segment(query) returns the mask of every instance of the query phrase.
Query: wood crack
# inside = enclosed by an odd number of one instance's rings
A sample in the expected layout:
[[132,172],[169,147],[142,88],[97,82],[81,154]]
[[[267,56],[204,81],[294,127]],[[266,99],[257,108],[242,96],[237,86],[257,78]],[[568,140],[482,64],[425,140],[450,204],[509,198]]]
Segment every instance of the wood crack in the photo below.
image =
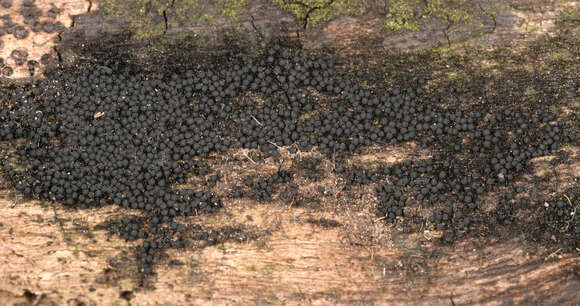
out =
[[174,4],[175,4],[175,0],[172,0],[171,4],[166,8],[163,10],[162,15],[164,19],[165,27],[163,34],[164,35],[168,32],[168,28],[169,28],[168,22],[167,11],[172,8],[173,8]]

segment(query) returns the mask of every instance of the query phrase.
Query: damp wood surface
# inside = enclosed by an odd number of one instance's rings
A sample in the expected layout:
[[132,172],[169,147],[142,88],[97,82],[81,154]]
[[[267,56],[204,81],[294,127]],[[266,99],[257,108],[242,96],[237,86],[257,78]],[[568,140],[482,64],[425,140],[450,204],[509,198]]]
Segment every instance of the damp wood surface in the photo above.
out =
[[[109,219],[123,217],[127,212],[114,206],[97,209],[73,210],[56,203],[23,200],[10,189],[0,190],[0,305],[130,305],[269,304],[292,305],[365,304],[453,305],[476,304],[504,305],[515,304],[580,305],[577,291],[580,286],[580,259],[578,252],[563,253],[557,244],[540,244],[527,241],[521,234],[506,228],[491,236],[473,237],[451,246],[440,244],[440,233],[421,230],[406,233],[396,226],[386,225],[376,221],[374,202],[369,193],[363,198],[353,199],[339,195],[342,182],[338,178],[330,176],[320,183],[336,197],[326,197],[318,208],[293,207],[281,202],[262,204],[247,200],[226,200],[221,212],[194,218],[190,221],[212,227],[241,224],[257,232],[269,232],[250,242],[229,242],[201,249],[169,250],[168,258],[160,263],[149,286],[140,286],[133,252],[136,245],[110,235],[100,226]],[[384,17],[376,12],[358,16],[340,16],[315,29],[301,30],[298,22],[291,27],[293,36],[297,28],[308,50],[321,50],[328,47],[337,48],[347,55],[365,56],[367,51],[400,48],[407,51],[445,45],[444,36],[433,26],[427,26],[428,31],[413,33],[383,33],[380,27]],[[36,0],[36,4],[45,10],[52,3],[66,10],[58,17],[69,29],[62,34],[38,35],[32,33],[25,41],[4,37],[4,48],[0,50],[0,56],[6,58],[13,49],[27,48],[30,58],[36,59],[46,53],[57,52],[59,39],[64,41],[97,37],[103,33],[121,33],[127,24],[107,23],[94,14],[76,16],[98,8],[98,1],[52,1]],[[480,39],[462,39],[476,46],[520,38],[522,48],[532,39],[552,33],[556,16],[564,9],[579,6],[577,1],[539,2],[531,9],[525,5],[506,7],[498,14],[496,30]],[[549,192],[561,192],[579,183],[580,169],[578,148],[570,146],[560,150],[570,155],[568,162],[552,167],[552,156],[534,159],[535,171],[520,182],[536,193],[547,196]],[[353,163],[366,166],[428,156],[429,152],[415,151],[416,146],[408,142],[402,146],[370,150],[353,158]],[[239,18],[243,29],[274,29],[278,23],[267,19],[277,16],[289,22],[295,22],[287,12],[278,11],[249,19]],[[243,170],[247,173],[271,173],[276,166],[245,162]],[[208,29],[190,24],[177,23],[176,27],[168,29],[168,34]],[[321,218],[334,220],[341,225],[327,229],[307,221]],[[571,93],[566,112],[578,112],[577,93]],[[18,68],[13,78],[25,78],[28,71]],[[213,168],[233,169],[225,162],[219,162]],[[223,187],[239,178],[231,175],[225,178]],[[265,4],[259,1],[249,1],[255,8]],[[564,51],[560,56],[578,56]],[[305,191],[316,186],[301,186]],[[242,153],[234,158],[246,159]]]
[[[0,274],[2,285],[0,298],[9,304],[26,298],[25,291],[33,294],[38,305],[86,303],[84,305],[125,304],[129,295],[133,304],[156,304],[173,305],[214,303],[219,304],[391,304],[395,303],[441,305],[479,303],[501,304],[510,301],[518,303],[574,304],[577,300],[576,290],[580,284],[575,270],[580,263],[578,256],[562,255],[526,244],[518,238],[476,243],[471,242],[441,249],[430,249],[430,241],[420,234],[404,239],[416,239],[418,247],[410,252],[402,245],[391,248],[365,248],[349,246],[341,238],[340,230],[319,229],[303,221],[308,212],[280,207],[240,207],[232,210],[235,218],[244,223],[247,215],[252,215],[256,226],[268,228],[274,226],[278,230],[268,239],[240,244],[230,243],[197,251],[170,251],[170,257],[173,262],[160,265],[153,289],[137,289],[129,276],[111,266],[112,261],[121,261],[127,251],[127,243],[113,239],[106,241],[105,233],[82,227],[116,213],[113,209],[101,209],[90,212],[68,212],[57,208],[56,218],[52,207],[43,207],[36,203],[20,203],[15,206],[7,201],[2,201],[3,227],[0,233],[2,262]],[[219,215],[208,218],[209,223],[232,217]]]
[[[578,302],[577,289],[580,284],[578,273],[580,259],[577,253],[561,254],[557,247],[546,247],[528,242],[521,236],[505,230],[500,234],[487,237],[474,237],[451,246],[441,246],[438,231],[405,232],[396,226],[385,231],[385,226],[376,222],[368,210],[371,203],[343,203],[345,209],[337,212],[331,200],[315,209],[290,207],[280,202],[261,204],[248,200],[227,200],[221,213],[192,218],[191,222],[209,227],[244,224],[247,228],[271,233],[247,242],[229,242],[201,249],[169,250],[168,258],[160,263],[149,287],[140,287],[132,245],[114,236],[109,236],[101,226],[107,219],[122,217],[126,212],[116,207],[82,210],[67,209],[55,203],[24,200],[4,189],[0,203],[1,220],[0,235],[0,298],[6,304],[62,305],[143,304],[179,305],[190,304],[420,304],[428,305],[532,303],[572,305]],[[569,167],[558,169],[565,185],[579,175],[577,162]],[[325,228],[307,221],[321,218],[335,220],[339,227]],[[370,244],[368,233],[384,239]]]
[[[55,47],[61,39],[60,36],[61,32],[55,30],[49,33],[44,31],[36,32],[29,31],[28,36],[23,39],[19,39],[11,35],[6,34],[0,37],[3,42],[3,46],[0,50],[0,57],[5,60],[5,64],[9,65],[14,69],[14,73],[9,77],[13,79],[21,79],[31,77],[27,65],[17,66],[11,56],[12,50],[25,50],[28,54],[28,59],[36,61],[40,63],[43,55],[48,54],[52,61],[56,61]],[[43,15],[37,19],[40,22],[61,22],[67,28],[74,27],[74,17],[88,12],[92,5],[88,0],[54,0],[49,1],[34,1],[35,5],[41,10]],[[19,24],[23,24],[24,18],[20,13],[22,6],[23,0],[14,0],[11,8],[5,8],[0,5],[0,16],[9,16],[14,23]],[[63,10],[54,18],[46,17],[46,13],[53,7]]]

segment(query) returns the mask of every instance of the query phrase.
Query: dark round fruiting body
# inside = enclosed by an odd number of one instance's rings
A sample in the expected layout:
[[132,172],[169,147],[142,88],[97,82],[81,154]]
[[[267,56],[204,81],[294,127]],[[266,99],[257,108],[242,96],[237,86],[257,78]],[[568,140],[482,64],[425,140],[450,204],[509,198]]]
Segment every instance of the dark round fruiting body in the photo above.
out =
[[64,31],[66,29],[65,25],[61,22],[60,21],[56,21],[54,24],[54,31],[59,32],[59,33]]
[[11,58],[21,60],[26,60],[28,56],[28,52],[26,50],[22,49],[16,49],[11,52]]
[[0,0],[0,6],[1,6],[6,9],[11,8],[13,4],[13,0]]
[[13,68],[12,68],[9,66],[4,66],[1,71],[2,71],[2,75],[6,77],[8,77],[12,76],[13,72]]
[[50,61],[51,57],[51,54],[43,54],[41,57],[41,63],[44,65],[48,65]]
[[32,32],[37,33],[42,31],[43,29],[43,23],[39,22],[40,21],[35,21],[30,28]]
[[22,26],[16,26],[12,31],[13,36],[18,39],[24,39],[28,37],[29,35],[29,33],[27,29]]
[[49,22],[45,22],[42,24],[42,28],[44,32],[48,33],[52,33],[55,29],[55,27],[53,23]]
[[[461,111],[441,107],[439,101],[432,102],[421,88],[370,89],[354,76],[336,67],[328,60],[303,56],[299,51],[274,45],[261,56],[252,57],[241,55],[198,69],[196,63],[183,63],[174,71],[149,71],[116,57],[109,57],[66,69],[51,69],[36,85],[15,89],[7,99],[12,104],[0,114],[0,140],[23,140],[16,153],[18,167],[6,166],[3,172],[19,191],[31,198],[53,201],[80,208],[114,205],[142,212],[143,218],[128,217],[111,225],[113,232],[127,240],[145,240],[136,255],[145,274],[153,273],[154,264],[166,248],[182,246],[189,241],[181,236],[179,218],[218,211],[222,206],[220,195],[235,198],[245,197],[260,202],[281,201],[293,207],[315,203],[328,190],[314,187],[315,196],[297,183],[302,181],[328,183],[326,179],[333,180],[332,195],[350,195],[370,185],[375,194],[353,196],[354,200],[375,196],[378,219],[387,222],[404,222],[414,217],[414,212],[423,208],[433,210],[425,226],[444,231],[443,241],[452,243],[485,217],[505,226],[515,222],[514,194],[506,195],[490,213],[481,210],[482,196],[499,188],[511,188],[516,180],[529,169],[529,161],[534,157],[550,153],[562,142],[570,140],[554,117],[514,110],[489,113]],[[288,157],[280,147],[287,148],[292,162],[290,167],[245,177],[227,192],[223,190],[228,180],[226,174],[210,168],[206,162],[230,150],[241,152],[242,159],[253,165],[275,164]],[[353,164],[351,155],[388,144],[404,146],[414,141],[420,149],[431,149],[431,156],[392,163],[377,162],[377,167]],[[224,232],[194,228],[189,242],[212,245],[224,241]],[[306,157],[309,151],[318,151],[328,159]],[[27,57],[20,53],[11,55],[15,60],[26,61]],[[50,55],[44,54],[40,62],[49,63]],[[554,215],[567,214],[565,210],[555,210]],[[461,89],[453,88],[445,92],[460,93]],[[29,68],[38,67],[31,60]],[[325,179],[327,168],[333,170]]]

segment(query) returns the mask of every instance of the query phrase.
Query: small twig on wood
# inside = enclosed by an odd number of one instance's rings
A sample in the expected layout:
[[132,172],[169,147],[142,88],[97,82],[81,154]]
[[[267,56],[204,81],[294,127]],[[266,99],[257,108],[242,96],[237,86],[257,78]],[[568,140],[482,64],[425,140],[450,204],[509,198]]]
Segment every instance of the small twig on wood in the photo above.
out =
[[335,198],[339,198],[338,197],[342,192],[345,188],[346,186],[346,182],[334,195]]
[[566,195],[565,194],[563,195],[567,200],[568,202],[574,209],[571,215],[573,215],[572,216],[568,222],[567,222],[566,226],[563,230],[563,232],[567,231],[568,230],[570,225],[574,219],[576,214],[577,206],[573,206],[571,199]]
[[324,4],[325,5],[319,6],[311,7],[305,15],[304,20],[304,24],[303,26],[305,30],[307,28],[309,19],[311,14],[317,10],[329,8],[331,4],[332,5],[335,1],[336,0],[331,0]]
[[263,124],[256,118],[254,116],[250,114],[250,116],[254,121],[255,119],[255,121],[258,125],[263,126]]
[[574,207],[569,197],[565,194],[563,196],[566,198],[570,205],[570,206]]
[[168,31],[169,27],[169,23],[167,15],[167,11],[172,8],[173,8],[175,1],[176,0],[173,0],[171,4],[162,11],[162,15],[164,19],[165,26],[163,34],[164,36]]
[[385,219],[388,218],[388,214],[385,215],[385,216],[375,219],[375,222],[377,222]]
[[546,257],[545,260],[547,260],[551,258],[556,256],[556,255],[563,249],[559,248],[557,250]]
[[258,36],[258,38],[260,42],[264,41],[264,36],[260,30],[259,30],[255,24],[255,20],[253,15],[251,15],[251,25],[254,30]]
[[267,142],[271,144],[274,146],[279,150],[280,150],[283,148],[279,146],[273,142],[269,141]]
[[246,153],[248,152],[243,151],[245,152],[242,152],[243,155],[255,165],[258,164]]

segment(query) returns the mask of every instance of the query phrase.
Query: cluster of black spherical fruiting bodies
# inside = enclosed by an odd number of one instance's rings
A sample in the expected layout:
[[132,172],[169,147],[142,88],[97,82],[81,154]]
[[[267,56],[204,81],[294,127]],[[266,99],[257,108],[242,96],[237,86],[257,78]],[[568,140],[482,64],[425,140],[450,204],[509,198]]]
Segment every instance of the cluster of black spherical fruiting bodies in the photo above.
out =
[[363,185],[371,183],[378,181],[381,177],[381,173],[374,171],[370,171],[363,169],[353,169],[347,177],[346,186],[345,184],[345,189],[350,190],[352,185]]
[[388,184],[380,186],[377,190],[377,195],[380,200],[379,207],[379,214],[381,218],[385,218],[388,222],[393,222],[397,216],[403,216],[404,212],[403,210],[407,203],[408,199],[402,192],[395,187]]
[[324,173],[322,166],[322,160],[319,158],[312,157],[308,158],[305,158],[300,161],[297,166],[301,173],[299,174],[302,176],[313,181],[318,181],[323,177]]
[[580,246],[580,220],[577,215],[580,213],[580,187],[576,186],[573,186],[561,192],[556,193],[548,199],[539,199],[535,206],[542,207],[545,222],[557,228],[558,231],[563,232],[567,232],[573,235],[576,240],[574,244],[576,247]]
[[[193,241],[202,242],[202,244],[197,246],[199,247],[215,245],[221,242],[229,240],[237,236],[236,240],[241,241],[248,238],[248,233],[244,231],[243,226],[226,226],[221,228],[213,229],[205,229],[199,225],[193,225],[189,234],[190,239]],[[245,233],[247,237],[242,237]]]
[[133,241],[138,239],[147,238],[148,234],[144,227],[147,220],[143,217],[139,216],[131,216],[129,217],[125,217],[120,220],[110,222],[109,227],[110,232],[119,236],[123,238],[128,241]]
[[[54,5],[48,10],[44,16],[49,19],[42,21],[40,19],[43,15],[42,9],[37,7],[34,0],[23,0],[19,11],[23,18],[23,24],[15,23],[10,15],[6,14],[0,14],[0,49],[4,48],[4,42],[1,38],[5,35],[12,35],[18,39],[25,39],[30,35],[30,31],[35,33],[40,32],[50,33],[57,32],[62,32],[66,27],[59,21],[51,21],[56,18],[63,10]],[[21,66],[27,62],[27,67],[31,76],[34,74],[39,65],[38,61],[32,60],[26,62],[27,52],[23,58],[14,55],[14,51],[20,54],[24,54],[26,50],[13,50],[12,55],[16,66]],[[0,60],[0,76],[10,77],[14,71],[13,67],[9,66],[2,57]],[[13,0],[0,0],[0,9],[7,9],[13,6]],[[45,53],[44,58],[51,56]]]
[[[210,229],[206,229],[201,226],[196,224],[188,225],[176,222],[172,222],[166,225],[157,225],[149,222],[152,231],[157,238],[143,243],[137,250],[137,258],[143,270],[146,275],[153,273],[152,266],[159,257],[165,256],[164,249],[189,247],[194,248],[201,248],[232,240],[239,242],[243,242],[248,240],[257,238],[258,234],[248,234],[243,226],[227,226],[220,228]],[[264,233],[268,234],[268,230]]]
[[436,225],[437,230],[442,230],[447,229],[452,220],[453,216],[453,211],[452,207],[449,205],[442,208],[436,209],[433,213],[429,219],[429,221]]
[[299,195],[299,186],[295,183],[290,183],[289,185],[285,187],[283,191],[281,192],[280,197],[283,201],[291,203],[293,203],[298,199]]
[[571,220],[575,218],[575,206],[565,198],[562,198],[557,200],[547,201],[543,203],[537,203],[537,205],[541,207],[543,206],[547,212],[547,219],[550,221],[555,221],[555,223],[562,224]]
[[[448,138],[446,142],[441,142],[435,145],[441,152],[428,159],[416,162],[408,161],[394,166],[383,171],[389,182],[378,187],[377,194],[380,200],[379,215],[390,222],[394,222],[397,216],[405,216],[405,208],[420,202],[424,208],[439,203],[443,208],[435,210],[430,220],[438,230],[451,228],[453,232],[444,235],[443,240],[449,242],[459,237],[472,224],[482,221],[482,214],[477,212],[483,194],[500,186],[510,186],[519,175],[531,168],[530,158],[548,154],[563,141],[572,141],[574,137],[563,132],[560,124],[551,122],[555,119],[552,115],[525,118],[521,113],[507,111],[502,114],[498,114],[487,122],[474,121],[481,127],[476,131],[470,131],[469,125],[460,129],[467,131],[462,137]],[[509,193],[499,199],[494,210],[484,218],[491,223],[510,225],[515,221],[514,194]],[[450,129],[451,135],[458,134],[458,130]],[[521,188],[512,188],[518,193],[522,192]],[[457,149],[457,143],[462,143],[463,148]],[[509,134],[515,135],[510,140]]]
[[333,228],[340,227],[341,225],[338,221],[330,219],[324,218],[309,218],[305,221],[313,225],[319,226],[325,228]]
[[263,179],[257,179],[253,177],[247,177],[244,181],[245,189],[241,186],[234,186],[231,196],[235,198],[244,197],[248,197],[260,202],[267,202],[273,200],[273,195],[277,190],[279,185],[290,182],[294,174],[288,171],[280,170],[268,177]]
[[[34,75],[35,70],[39,67],[39,63],[34,60],[28,60],[28,51],[20,49],[16,49],[11,52],[10,57],[13,59],[16,66],[23,66],[26,62],[30,75]],[[13,73],[13,68],[7,65],[6,64],[3,58],[0,58],[0,75],[3,75],[7,77],[11,76]],[[0,40],[0,48],[1,50],[2,44]]]
[[[26,0],[23,1],[19,11],[23,18],[23,25],[15,23],[9,15],[2,15],[2,25],[0,26],[2,35],[5,34],[10,34],[19,39],[26,39],[31,31],[36,32],[44,32],[48,33],[64,31],[64,25],[59,21],[51,22],[53,21],[40,21],[39,18],[44,16],[41,9],[37,7],[33,0]],[[51,19],[55,19],[62,11],[53,4],[50,10],[46,12],[45,16]],[[1,7],[8,8],[12,7],[12,1],[4,0],[0,2]]]
[[[561,142],[571,140],[550,115],[535,117],[516,110],[490,116],[479,112],[468,113],[444,110],[428,103],[420,103],[421,88],[395,89],[391,92],[374,91],[362,85],[328,61],[301,55],[300,51],[273,45],[262,56],[252,57],[241,55],[212,68],[186,70],[168,75],[146,72],[128,65],[106,66],[106,62],[87,68],[51,71],[45,79],[24,87],[12,86],[0,112],[0,136],[1,140],[26,139],[17,149],[17,162],[4,164],[5,174],[19,191],[33,198],[57,201],[69,206],[86,207],[113,204],[146,212],[155,226],[125,225],[117,230],[129,239],[139,239],[145,233],[149,241],[140,252],[144,271],[151,271],[154,249],[173,246],[172,228],[164,227],[177,216],[190,216],[218,210],[222,201],[209,191],[174,188],[185,182],[187,173],[208,174],[199,160],[232,148],[257,149],[265,156],[278,155],[278,146],[291,146],[291,152],[308,151],[314,148],[329,156],[358,152],[371,144],[395,144],[415,140],[438,151],[432,158],[416,162],[408,161],[370,173],[357,170],[347,180],[352,184],[385,181],[377,191],[379,216],[390,222],[404,216],[406,207],[420,203],[424,207],[453,201],[452,222],[436,216],[433,221],[462,230],[475,220],[470,214],[477,209],[480,196],[495,186],[509,184],[527,167],[530,158],[546,154]],[[293,173],[280,171],[266,179],[251,179],[232,191],[232,196],[247,196],[259,201],[271,201],[280,184],[287,184],[279,197],[298,205],[298,186],[291,182]],[[340,175],[352,173],[339,162],[334,170]],[[469,165],[474,161],[483,167],[475,169]],[[458,237],[456,232],[445,237]]]

